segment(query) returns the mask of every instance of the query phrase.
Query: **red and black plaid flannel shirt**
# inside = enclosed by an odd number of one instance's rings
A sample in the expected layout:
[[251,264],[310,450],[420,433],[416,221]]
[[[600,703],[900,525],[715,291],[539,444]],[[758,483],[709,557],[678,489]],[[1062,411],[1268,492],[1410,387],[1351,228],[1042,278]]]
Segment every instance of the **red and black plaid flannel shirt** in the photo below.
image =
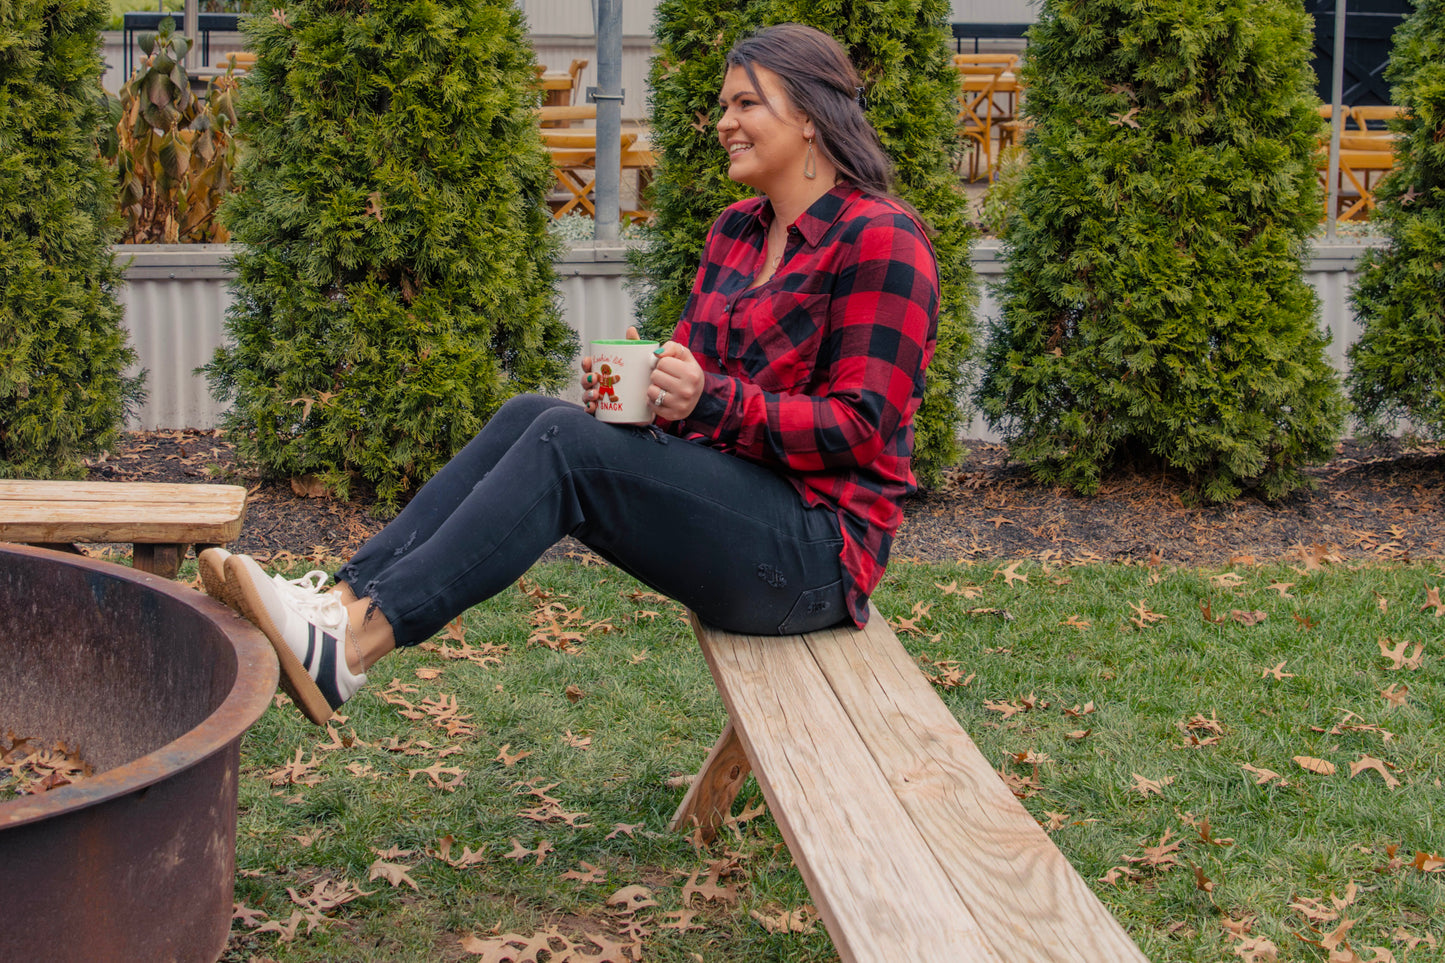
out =
[[774,211],[764,199],[750,199],[729,207],[712,226],[690,300],[672,339],[689,347],[706,374],[704,393],[692,415],[669,431],[778,470],[793,482],[808,505],[826,505],[838,514],[845,542],[841,557],[851,616],[860,627],[868,618],[868,597],[881,578],[902,513],[900,499],[917,488],[911,469],[912,419],[923,397],[926,369],[935,349],[939,296],[935,257],[922,227],[898,205],[863,193],[844,181],[817,201],[789,229],[784,259],[772,279],[752,290],[748,286],[764,266],[765,239]]

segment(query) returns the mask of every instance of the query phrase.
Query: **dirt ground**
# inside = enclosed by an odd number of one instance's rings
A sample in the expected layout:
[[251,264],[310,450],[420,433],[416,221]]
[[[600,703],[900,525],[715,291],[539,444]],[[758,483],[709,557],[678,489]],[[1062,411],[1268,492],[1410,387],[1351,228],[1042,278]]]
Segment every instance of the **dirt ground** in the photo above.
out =
[[[1096,497],[1078,497],[1061,488],[1033,483],[1026,470],[1007,461],[1004,446],[977,442],[941,487],[908,500],[904,524],[894,544],[894,557],[931,561],[1028,557],[1081,561],[1156,560],[1165,564],[1224,564],[1244,556],[1260,562],[1298,558],[1301,551],[1327,550],[1344,558],[1402,560],[1445,557],[1445,447],[1404,450],[1395,445],[1366,446],[1345,441],[1331,461],[1308,470],[1317,487],[1274,504],[1246,495],[1228,505],[1201,507],[1186,504],[1187,488],[1175,477],[1132,474],[1111,478]],[[229,548],[267,558],[285,554],[322,560],[344,559],[385,523],[370,514],[371,503],[363,492],[351,502],[299,496],[288,482],[264,482],[237,464],[232,444],[214,430],[125,433],[114,449],[91,461],[90,478],[108,480],[240,483],[250,490],[242,536]],[[580,549],[564,541],[554,553]]]

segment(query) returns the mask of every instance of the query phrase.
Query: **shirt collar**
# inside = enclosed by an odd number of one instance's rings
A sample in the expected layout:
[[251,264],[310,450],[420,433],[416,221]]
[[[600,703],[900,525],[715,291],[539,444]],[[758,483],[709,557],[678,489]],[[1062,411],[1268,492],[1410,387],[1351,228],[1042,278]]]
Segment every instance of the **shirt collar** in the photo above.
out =
[[[842,213],[848,203],[859,192],[849,181],[840,181],[829,191],[813,203],[796,221],[795,225],[809,245],[814,246],[820,243],[827,231]],[[756,213],[762,229],[765,233],[775,217],[771,201],[765,200]]]

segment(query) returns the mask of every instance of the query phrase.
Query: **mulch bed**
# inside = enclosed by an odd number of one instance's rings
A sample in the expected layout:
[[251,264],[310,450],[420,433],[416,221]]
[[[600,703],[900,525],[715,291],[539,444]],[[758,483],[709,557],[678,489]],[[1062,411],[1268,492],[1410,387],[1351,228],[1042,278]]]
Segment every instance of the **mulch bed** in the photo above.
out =
[[[1186,485],[1171,475],[1122,474],[1109,479],[1095,497],[1079,497],[1062,488],[1034,483],[1024,468],[1007,462],[1005,446],[976,442],[942,487],[911,498],[893,557],[930,561],[1031,557],[1065,561],[1139,561],[1172,564],[1223,565],[1246,557],[1259,562],[1289,559],[1326,550],[1346,558],[1392,560],[1445,558],[1445,449],[1434,447],[1405,450],[1394,444],[1369,446],[1345,441],[1331,461],[1308,470],[1317,487],[1272,504],[1249,494],[1225,506],[1191,506]],[[243,532],[229,548],[266,558],[293,556],[325,560],[344,559],[385,523],[369,514],[373,503],[364,491],[348,502],[299,495],[288,482],[264,482],[237,462],[232,445],[217,431],[181,430],[124,434],[114,449],[91,461],[89,477],[98,480],[239,483],[250,490]],[[578,549],[564,542],[555,553]]]

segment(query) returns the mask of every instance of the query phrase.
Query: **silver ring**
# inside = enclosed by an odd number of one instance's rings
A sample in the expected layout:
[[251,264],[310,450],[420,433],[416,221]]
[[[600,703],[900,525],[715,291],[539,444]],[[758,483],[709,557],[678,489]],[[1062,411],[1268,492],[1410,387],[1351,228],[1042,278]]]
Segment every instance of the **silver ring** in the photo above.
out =
[[661,407],[668,392],[664,389],[659,389],[659,392],[655,400],[652,402],[654,407]]

